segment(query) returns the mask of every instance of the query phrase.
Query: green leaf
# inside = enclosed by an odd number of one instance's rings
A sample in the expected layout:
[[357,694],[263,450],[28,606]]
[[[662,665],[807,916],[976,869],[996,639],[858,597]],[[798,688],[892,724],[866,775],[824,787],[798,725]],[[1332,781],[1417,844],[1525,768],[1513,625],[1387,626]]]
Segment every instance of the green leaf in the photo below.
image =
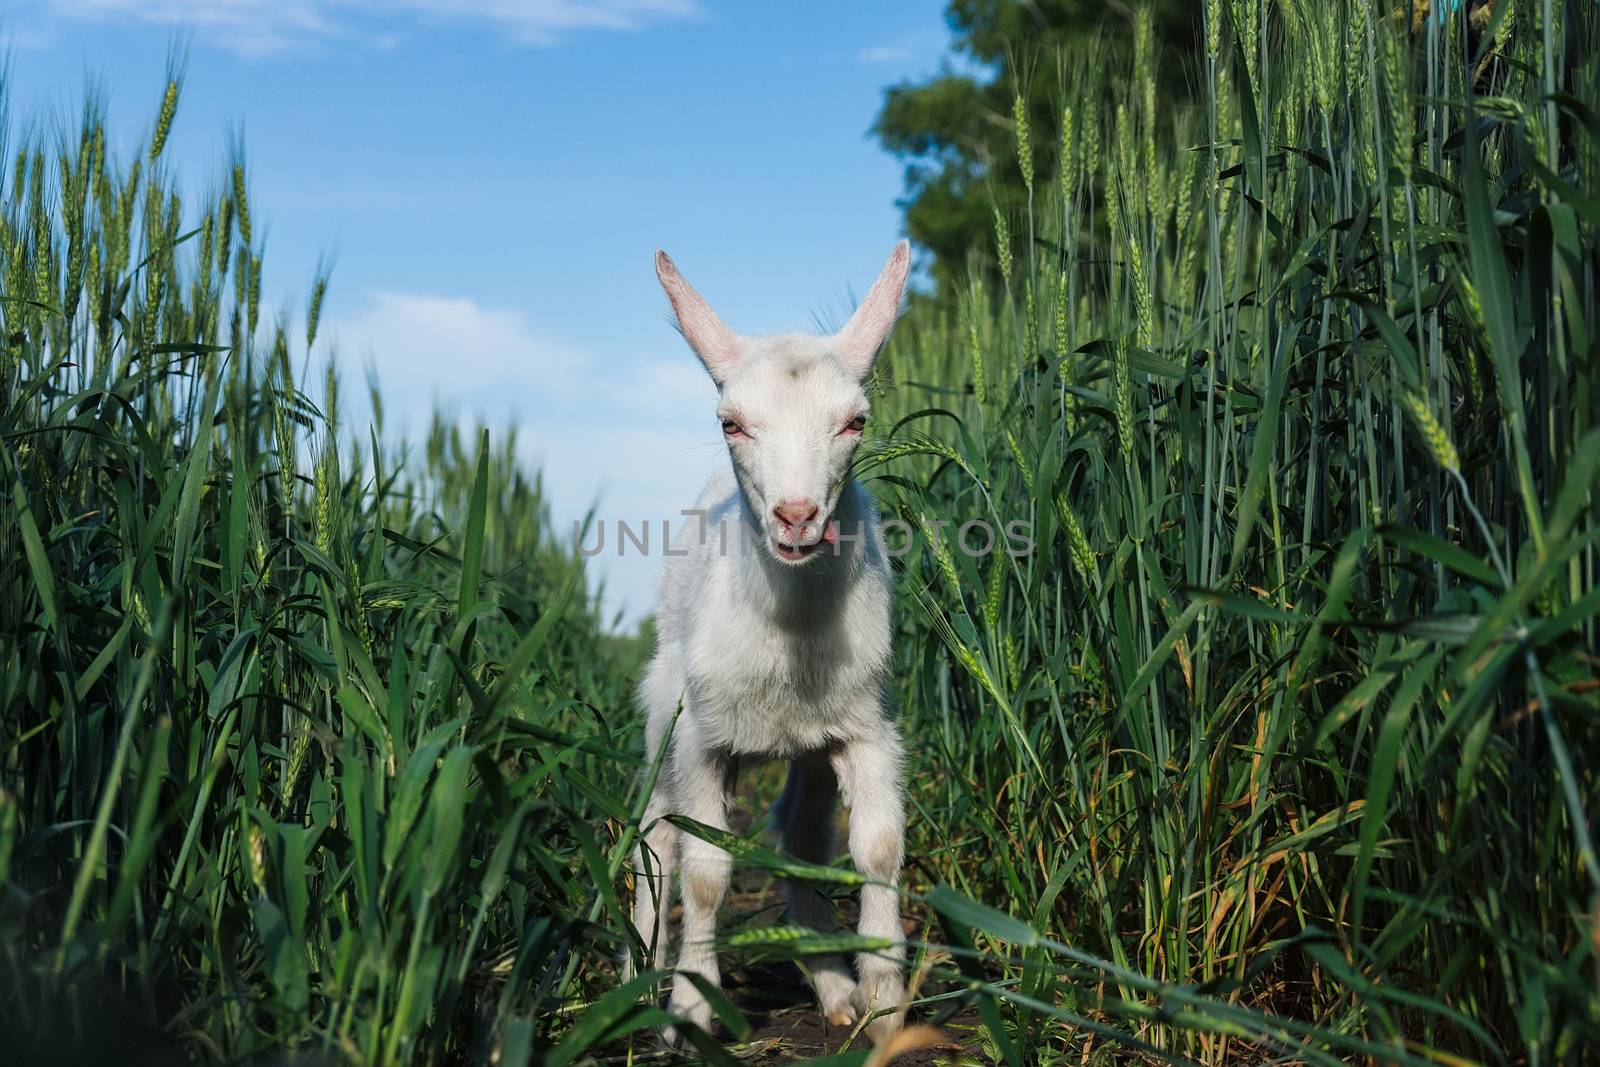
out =
[[1235,85],[1243,139],[1243,164],[1249,195],[1260,199],[1266,195],[1265,156],[1259,117],[1256,107],[1248,65],[1241,49],[1234,49],[1235,65]]
[[1379,836],[1385,824],[1411,713],[1426,685],[1435,679],[1442,652],[1436,651],[1412,665],[1397,687],[1379,731],[1369,772],[1359,839],[1360,848],[1352,881],[1353,887],[1353,929],[1361,932],[1370,871]]
[[261,943],[270,981],[286,1007],[295,1012],[305,1011],[309,1001],[308,969],[302,945],[293,934],[281,910],[267,897],[259,896],[250,904],[250,912]]
[[1492,588],[1499,588],[1499,578],[1493,567],[1456,545],[1430,534],[1400,524],[1386,524],[1377,527],[1377,533],[1386,540],[1433,561],[1459,574]]
[[1248,469],[1245,488],[1237,508],[1236,526],[1227,571],[1230,575],[1236,573],[1253,530],[1270,467],[1278,447],[1277,434],[1279,416],[1287,374],[1281,364],[1282,356],[1276,354],[1269,375],[1267,392],[1261,416],[1254,430],[1255,437]]
[[442,890],[449,872],[464,843],[462,832],[464,812],[468,795],[466,785],[474,753],[469,746],[456,746],[446,756],[431,789],[432,813],[428,845],[424,855],[423,892],[429,896],[435,896]]
[[1153,682],[1205,604],[1205,600],[1194,600],[1185,609],[1141,666],[1122,698],[1121,708],[1124,713],[1131,711]]
[[427,783],[432,776],[438,759],[459,724],[458,720],[434,729],[413,751],[394,786],[387,819],[383,823],[384,838],[383,859],[385,868],[392,868],[421,810],[427,795]]
[[555,600],[547,606],[531,630],[517,645],[503,666],[500,676],[487,700],[484,715],[488,714],[502,705],[513,692],[557,626],[564,617],[572,596],[582,581],[582,572],[575,569]]
[[560,1043],[548,1053],[544,1061],[545,1067],[565,1067],[593,1047],[608,1040],[613,1040],[652,1022],[642,1010],[640,1000],[671,972],[647,971],[620,985],[584,1011]]
[[1464,188],[1472,278],[1482,305],[1500,397],[1504,427],[1513,453],[1518,485],[1534,544],[1543,552],[1543,520],[1538,503],[1526,439],[1520,363],[1525,333],[1519,322],[1499,233],[1482,168],[1475,114],[1469,105],[1463,156],[1465,177]]
[[189,453],[184,460],[181,477],[182,493],[178,504],[173,546],[174,567],[179,581],[188,569],[202,493],[210,466],[211,441],[218,396],[223,378],[221,373],[209,374],[199,417],[195,424]]
[[19,475],[14,482],[13,497],[13,509],[22,535],[24,554],[29,566],[35,588],[48,625],[53,630],[58,624],[57,602],[53,572],[28,501],[27,489]]
[[534,1023],[529,1019],[515,1018],[501,1022],[498,1047],[492,1061],[500,1067],[527,1067],[532,1062],[533,1046],[535,1032]]
[[937,886],[925,896],[925,903],[937,913],[951,921],[1021,947],[1030,947],[1039,943],[1040,935],[1025,923],[1005,913],[971,899],[946,886]]
[[746,928],[728,937],[724,943],[731,949],[765,949],[780,952],[786,958],[797,959],[818,954],[838,954],[862,952],[882,952],[894,947],[896,943],[890,939],[840,931],[834,932],[821,932],[800,926],[779,926],[773,927]]
[[353,685],[346,682],[338,691],[337,698],[348,719],[375,744],[385,760],[393,757],[393,742],[364,693]]
[[1420,359],[1411,340],[1382,306],[1360,294],[1346,292],[1334,295],[1342,295],[1361,308],[1364,315],[1374,326],[1406,386],[1414,390],[1420,389],[1423,385]]
[[853,886],[864,884],[866,879],[858,873],[841,868],[818,865],[790,859],[725,830],[712,827],[682,815],[672,814],[665,816],[667,821],[694,836],[727,851],[737,863],[771,871],[783,877],[804,881]]
[[460,579],[458,615],[462,617],[471,616],[476,609],[484,546],[488,485],[489,441],[487,427],[480,432],[475,475],[469,505],[467,523],[464,535]]
[[231,440],[232,472],[229,497],[229,506],[225,536],[227,567],[226,588],[230,596],[237,597],[240,593],[249,533],[249,516],[248,509],[250,485],[246,471],[243,444],[237,439]]
[[1151,351],[1130,346],[1128,353],[1129,368],[1135,372],[1152,376],[1175,380],[1182,380],[1188,376],[1188,368],[1176,361],[1165,358]]

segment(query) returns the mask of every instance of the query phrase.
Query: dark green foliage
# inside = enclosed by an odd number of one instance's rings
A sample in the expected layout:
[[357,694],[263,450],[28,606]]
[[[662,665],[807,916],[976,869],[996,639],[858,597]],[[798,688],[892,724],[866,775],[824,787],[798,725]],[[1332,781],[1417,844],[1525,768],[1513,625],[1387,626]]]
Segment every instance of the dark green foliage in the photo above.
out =
[[[1106,68],[1113,80],[1128,77],[1128,51],[1133,38],[1136,5],[1089,0],[952,0],[946,14],[963,64],[920,83],[904,83],[890,88],[872,130],[884,147],[906,161],[906,234],[933,257],[932,272],[946,296],[965,274],[971,254],[988,257],[992,202],[1014,211],[1027,199],[1012,147],[1012,95],[1021,89],[1036,129],[1054,129],[1064,106],[1074,102],[1066,86],[1079,84],[1074,68],[1087,63]],[[1192,0],[1162,0],[1154,5],[1153,27],[1164,61],[1160,71],[1160,90],[1165,100],[1192,100],[1198,79],[1192,61],[1198,41],[1200,14]],[[1042,172],[1053,170],[1056,145],[1038,144]],[[1095,112],[1102,103],[1097,99],[1080,103]]]
[[[1198,109],[1147,107],[1154,84],[1079,67],[1068,87],[1079,99],[1109,98],[1102,149],[1060,179],[1040,167],[1032,213],[1007,211],[1009,278],[980,277],[958,302],[914,309],[891,344],[876,421],[897,429],[861,462],[881,503],[908,522],[1030,519],[1039,550],[1017,559],[920,548],[906,558],[900,624],[907,735],[922,738],[920,845],[929,874],[1009,913],[988,922],[1009,987],[973,963],[962,968],[993,983],[997,1056],[1009,1063],[1078,1062],[1097,1023],[1167,1052],[1211,1063],[1265,1060],[1264,1034],[1303,1036],[1290,1060],[1401,1059],[1364,1041],[1488,1062],[1589,1062],[1600,1043],[1597,953],[1600,712],[1599,346],[1600,12],[1593,3],[1517,3],[1514,23],[1421,18],[1353,0],[1334,4],[1218,2],[1217,51],[1197,57],[1208,90]],[[1141,977],[1224,997],[1194,1009]],[[1247,1005],[1282,1021],[1235,1027],[1226,1012]]]
[[383,444],[365,428],[339,438],[333,372],[314,399],[282,324],[258,338],[247,326],[259,288],[260,246],[248,246],[245,182],[187,210],[160,169],[112,161],[95,107],[57,153],[43,137],[25,141],[8,183],[3,222],[5,343],[0,362],[0,887],[0,1030],[25,1059],[240,1058],[270,1047],[373,1062],[480,1058],[507,1046],[529,1063],[567,1001],[588,984],[590,966],[623,950],[614,914],[602,932],[592,890],[617,875],[625,801],[632,775],[629,655],[601,633],[579,559],[552,529],[541,489],[517,471],[512,440],[466,439],[437,419],[422,450]]

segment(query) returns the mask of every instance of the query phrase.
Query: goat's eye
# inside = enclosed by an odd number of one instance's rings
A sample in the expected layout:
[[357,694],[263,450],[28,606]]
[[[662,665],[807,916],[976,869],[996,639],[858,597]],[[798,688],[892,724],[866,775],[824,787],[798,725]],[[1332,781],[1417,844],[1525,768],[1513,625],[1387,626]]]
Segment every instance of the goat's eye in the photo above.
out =
[[862,432],[867,421],[867,417],[865,413],[857,415],[847,423],[842,432],[847,433],[854,433],[858,434]]
[[743,435],[744,431],[742,427],[736,420],[729,418],[723,418],[721,422],[722,429],[725,435],[730,437]]

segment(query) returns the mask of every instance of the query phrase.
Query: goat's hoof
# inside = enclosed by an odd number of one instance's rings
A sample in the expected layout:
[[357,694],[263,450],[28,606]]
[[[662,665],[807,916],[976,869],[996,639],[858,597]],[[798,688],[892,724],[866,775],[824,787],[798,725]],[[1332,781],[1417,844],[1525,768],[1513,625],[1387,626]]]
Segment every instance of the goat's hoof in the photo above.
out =
[[[675,993],[671,1000],[669,1006],[670,1013],[686,1024],[692,1025],[709,1034],[712,1028],[713,1013],[710,1003],[696,991],[689,995]],[[678,1027],[670,1025],[662,1030],[664,1040],[673,1048],[682,1048],[686,1046],[686,1040],[682,1032]]]
[[905,990],[897,971],[863,975],[854,998],[863,1013],[886,1012],[871,1021],[867,1027],[867,1034],[874,1044],[880,1044],[892,1037],[903,1028],[906,1015]]
[[904,1028],[906,1014],[903,1009],[880,1017],[869,1023],[866,1029],[866,1033],[874,1045],[881,1045],[890,1040]]
[[[688,1049],[692,1046],[685,1029],[673,1024],[668,1024],[661,1029],[660,1034],[661,1040],[665,1047],[674,1051],[683,1051]],[[709,1032],[709,1022],[702,1024],[695,1020],[692,1024],[703,1031]],[[691,1021],[685,1019],[685,1024]]]
[[852,1002],[857,984],[847,971],[821,968],[814,974],[814,984],[821,1013],[830,1025],[838,1027],[851,1027],[859,1019],[859,1013]]

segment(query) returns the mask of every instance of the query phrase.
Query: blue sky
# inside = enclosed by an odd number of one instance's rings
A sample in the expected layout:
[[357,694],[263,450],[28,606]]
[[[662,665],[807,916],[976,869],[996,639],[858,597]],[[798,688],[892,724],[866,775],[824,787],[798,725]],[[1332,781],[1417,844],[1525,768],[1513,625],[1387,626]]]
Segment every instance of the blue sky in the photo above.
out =
[[[888,84],[937,71],[949,43],[940,0],[773,3],[713,0],[16,0],[0,6],[10,57],[9,103],[14,117],[52,113],[70,122],[92,77],[105,90],[116,140],[131,146],[149,125],[174,39],[188,40],[185,93],[169,154],[197,189],[219,174],[231,129],[245,135],[257,228],[265,224],[267,297],[298,312],[319,256],[337,257],[316,358],[338,355],[352,396],[368,359],[379,370],[389,423],[421,428],[436,397],[465,421],[516,422],[528,466],[540,465],[562,526],[598,500],[600,516],[633,520],[676,516],[721,457],[709,381],[669,326],[650,260],[660,245],[737,331],[756,333],[835,323],[870,283],[900,232],[901,165],[866,135]],[[659,558],[613,557],[599,562],[610,608],[634,620],[650,609]]]

